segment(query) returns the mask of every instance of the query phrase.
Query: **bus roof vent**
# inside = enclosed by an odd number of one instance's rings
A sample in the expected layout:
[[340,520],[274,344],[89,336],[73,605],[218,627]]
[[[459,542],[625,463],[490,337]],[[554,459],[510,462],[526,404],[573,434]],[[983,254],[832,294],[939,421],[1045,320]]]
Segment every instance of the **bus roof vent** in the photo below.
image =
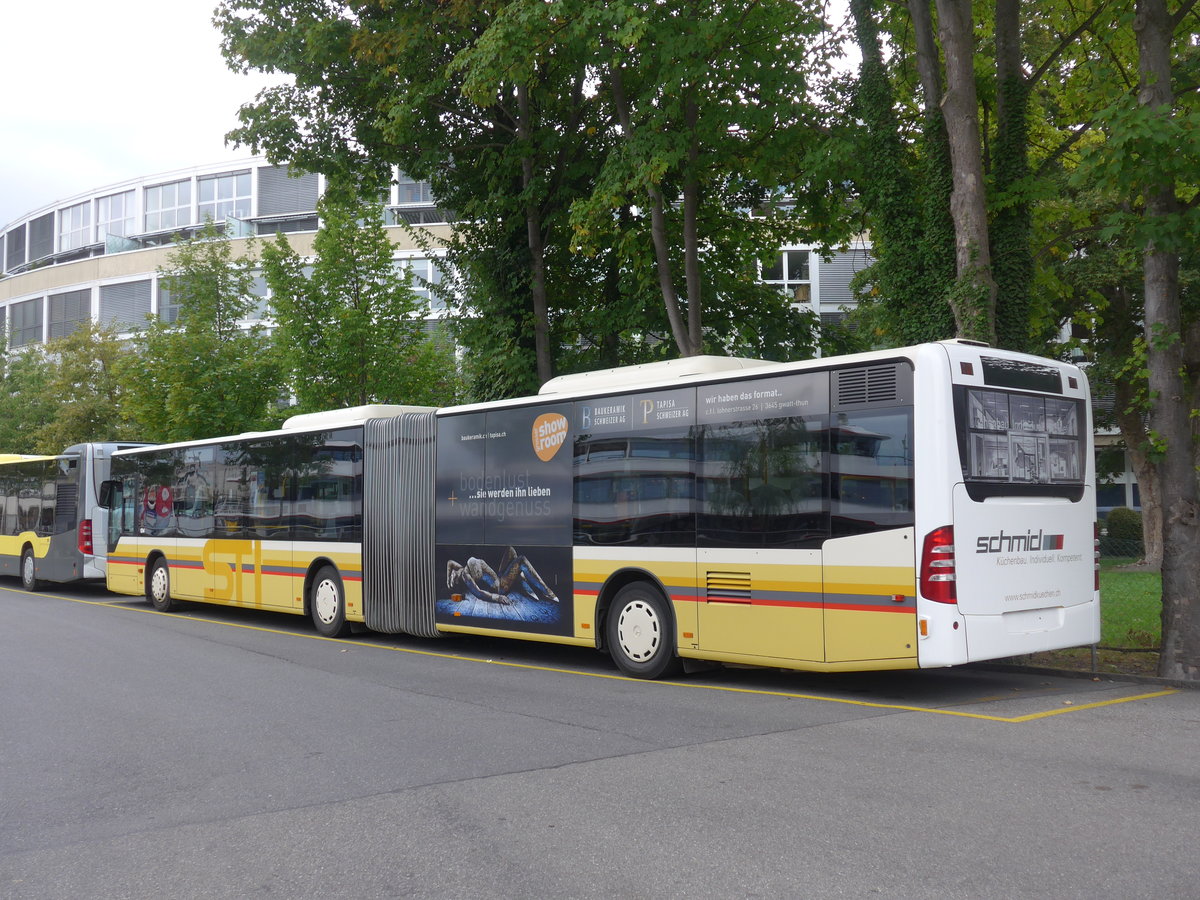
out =
[[835,384],[834,389],[835,405],[839,407],[874,405],[890,405],[902,400],[897,363],[888,364],[835,371]]
[[644,387],[666,383],[679,378],[696,375],[713,374],[777,364],[770,361],[747,358],[708,356],[694,356],[670,360],[559,376],[546,381],[539,390],[539,395],[558,394],[628,387]]

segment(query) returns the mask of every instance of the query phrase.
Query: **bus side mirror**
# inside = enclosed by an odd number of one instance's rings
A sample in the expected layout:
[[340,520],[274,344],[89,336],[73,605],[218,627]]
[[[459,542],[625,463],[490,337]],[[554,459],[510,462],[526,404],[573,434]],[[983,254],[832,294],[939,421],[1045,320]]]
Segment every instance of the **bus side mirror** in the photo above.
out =
[[120,482],[112,480],[104,480],[99,487],[99,492],[98,503],[100,507],[111,510],[113,507],[113,500],[120,486]]

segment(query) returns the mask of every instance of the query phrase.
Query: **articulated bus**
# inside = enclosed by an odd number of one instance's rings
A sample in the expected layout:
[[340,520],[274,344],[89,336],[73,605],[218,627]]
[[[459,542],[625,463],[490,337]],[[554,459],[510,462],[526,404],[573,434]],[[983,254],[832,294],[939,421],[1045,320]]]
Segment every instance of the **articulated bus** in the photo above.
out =
[[819,671],[937,667],[1091,643],[1100,636],[1092,431],[1087,379],[1075,366],[958,341],[789,364],[702,357],[552,379],[536,397],[442,409],[374,407],[294,417],[279,431],[118,452],[113,456],[108,586],[167,610],[182,599],[310,615],[321,635],[341,636],[355,623],[376,631],[429,636],[468,632],[605,649],[629,676],[648,677],[722,662]]
[[6,455],[0,458],[0,574],[19,576],[25,590],[35,590],[44,582],[65,582],[105,579],[106,572],[103,537],[107,523],[107,511],[99,506],[99,485],[108,479],[111,454],[118,450],[143,445],[130,443],[87,443],[70,446],[57,456]]

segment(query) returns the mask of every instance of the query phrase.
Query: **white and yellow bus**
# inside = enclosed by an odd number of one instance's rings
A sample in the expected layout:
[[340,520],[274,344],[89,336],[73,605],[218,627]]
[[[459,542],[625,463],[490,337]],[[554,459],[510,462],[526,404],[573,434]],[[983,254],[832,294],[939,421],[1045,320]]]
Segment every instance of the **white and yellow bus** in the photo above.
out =
[[824,671],[945,666],[1096,642],[1100,633],[1092,433],[1087,379],[1076,366],[958,341],[790,364],[703,357],[552,379],[536,397],[442,409],[373,407],[292,418],[280,431],[128,451],[115,454],[108,584],[113,591],[145,595],[160,611],[186,599],[310,615],[322,635],[341,635],[355,622],[377,631],[431,636],[454,632],[493,635],[601,648],[630,676],[656,677],[694,663],[721,662]]
[[0,574],[19,577],[25,590],[37,590],[43,582],[63,583],[86,580],[104,580],[106,572],[103,536],[107,521],[107,511],[99,506],[99,486],[109,477],[110,455],[118,449],[142,446],[130,443],[86,443],[69,446],[58,456],[0,455]]

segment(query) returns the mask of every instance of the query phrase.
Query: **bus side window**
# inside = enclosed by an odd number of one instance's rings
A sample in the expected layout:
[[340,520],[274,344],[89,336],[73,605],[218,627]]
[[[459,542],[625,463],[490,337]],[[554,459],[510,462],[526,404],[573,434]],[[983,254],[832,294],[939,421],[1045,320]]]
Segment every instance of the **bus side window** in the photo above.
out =
[[694,438],[689,429],[656,429],[642,433],[637,439],[617,438],[591,439],[585,435],[577,439],[574,452],[575,466],[574,505],[576,544],[626,544],[638,546],[687,546],[695,541]]
[[823,418],[782,417],[704,426],[701,443],[701,497],[698,524],[700,546],[747,546],[777,548],[817,548],[828,535],[828,508],[824,422]]

